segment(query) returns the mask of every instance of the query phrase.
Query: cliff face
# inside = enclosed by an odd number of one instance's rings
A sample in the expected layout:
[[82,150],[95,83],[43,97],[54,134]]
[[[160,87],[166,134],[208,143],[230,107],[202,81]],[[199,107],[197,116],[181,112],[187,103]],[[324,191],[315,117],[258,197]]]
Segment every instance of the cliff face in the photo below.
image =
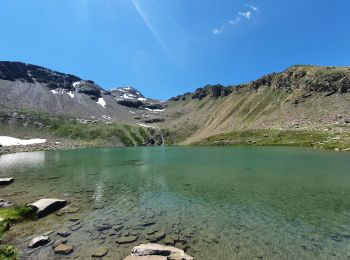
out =
[[305,66],[294,66],[280,73],[272,73],[250,83],[233,86],[209,85],[198,89],[193,93],[188,93],[170,99],[167,114],[167,121],[163,124],[164,128],[168,125],[175,130],[177,142],[191,143],[200,141],[214,135],[232,132],[256,129],[306,130],[319,130],[330,129],[342,131],[350,131],[350,67],[327,67]]

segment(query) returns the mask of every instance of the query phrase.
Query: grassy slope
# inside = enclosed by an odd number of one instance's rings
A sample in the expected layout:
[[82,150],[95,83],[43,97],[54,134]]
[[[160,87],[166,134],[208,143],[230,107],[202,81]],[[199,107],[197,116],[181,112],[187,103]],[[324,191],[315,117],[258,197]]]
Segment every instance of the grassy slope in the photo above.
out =
[[322,131],[298,130],[281,130],[260,129],[256,130],[250,130],[236,131],[212,136],[193,144],[198,145],[246,145],[269,146],[288,146],[311,147],[323,149],[333,149],[337,148],[342,149],[348,149],[350,146],[350,133],[348,132],[339,134],[335,136],[331,133]]
[[[350,148],[349,137],[350,125],[334,119],[340,114],[343,118],[350,118],[350,93],[342,94],[335,94],[325,98],[323,94],[315,93],[298,104],[294,104],[294,100],[300,99],[301,94],[298,90],[291,93],[273,90],[264,86],[256,92],[245,92],[228,96],[223,98],[213,99],[207,97],[202,100],[193,100],[189,97],[186,101],[169,102],[168,116],[169,120],[164,124],[170,124],[169,129],[175,129],[176,141],[181,144],[213,144],[224,139],[226,143],[248,144],[251,139],[258,138],[261,145],[300,145],[307,146],[311,143],[323,142],[333,138],[341,140],[323,147],[330,148],[336,146],[342,148]],[[272,136],[279,134],[283,137],[261,141],[260,137],[265,135]],[[250,130],[258,130],[257,133]],[[299,143],[298,138],[302,138]],[[302,141],[306,138],[307,142]],[[247,135],[246,139],[242,138]]]
[[[92,122],[82,123],[74,119],[62,115],[53,117],[43,111],[28,109],[23,109],[17,112],[20,117],[13,118],[13,112],[0,111],[0,115],[1,123],[0,127],[2,135],[7,135],[25,138],[36,137],[46,138],[50,140],[56,140],[69,142],[71,141],[79,145],[87,144],[90,145],[107,145],[105,144],[132,146],[135,145],[142,145],[150,136],[149,130],[141,127],[131,126],[123,124],[113,123],[108,124],[100,122],[96,123]],[[19,119],[22,115],[26,119]]]

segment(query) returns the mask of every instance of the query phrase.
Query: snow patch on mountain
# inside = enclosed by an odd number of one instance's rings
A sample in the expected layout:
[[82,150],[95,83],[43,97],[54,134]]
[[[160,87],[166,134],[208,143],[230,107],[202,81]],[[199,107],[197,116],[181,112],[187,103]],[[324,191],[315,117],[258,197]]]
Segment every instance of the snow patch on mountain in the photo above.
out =
[[67,94],[72,98],[74,98],[74,93],[71,91],[67,92]]
[[79,81],[75,82],[73,82],[72,85],[75,89],[76,88],[82,83]]
[[106,102],[105,101],[102,97],[98,99],[97,104],[101,105],[104,109],[106,105]]

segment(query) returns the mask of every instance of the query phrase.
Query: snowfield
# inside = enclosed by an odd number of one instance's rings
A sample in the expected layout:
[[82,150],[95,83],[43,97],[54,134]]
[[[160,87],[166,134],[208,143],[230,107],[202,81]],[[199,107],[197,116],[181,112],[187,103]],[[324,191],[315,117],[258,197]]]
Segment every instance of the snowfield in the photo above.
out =
[[105,100],[103,98],[99,98],[97,102],[97,103],[103,107],[104,109],[106,105],[106,104]]
[[5,146],[11,146],[26,145],[39,144],[44,143],[48,140],[44,139],[37,139],[39,138],[34,139],[30,139],[26,140],[22,139],[18,139],[13,137],[4,136],[0,136],[0,145]]

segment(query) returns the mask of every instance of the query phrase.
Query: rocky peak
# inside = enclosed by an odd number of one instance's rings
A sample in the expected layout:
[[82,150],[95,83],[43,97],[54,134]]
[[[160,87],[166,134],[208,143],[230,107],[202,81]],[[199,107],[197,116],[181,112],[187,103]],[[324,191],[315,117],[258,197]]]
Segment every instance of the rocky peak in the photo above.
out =
[[[232,89],[228,87],[223,86],[219,84],[215,85],[207,85],[201,88],[197,88],[192,96],[192,99],[197,99],[201,100],[206,97],[208,96],[215,99],[220,97],[224,97],[228,95],[232,92]],[[187,97],[191,95],[191,93],[185,93],[185,94],[174,97],[173,97],[169,100],[174,101],[185,100]]]
[[134,88],[129,86],[127,87],[121,87],[114,89],[110,90],[111,95],[117,100],[118,104],[122,105],[127,107],[140,109],[145,110],[161,110],[165,109],[166,105],[166,104],[157,100],[149,99],[144,97],[144,96],[141,92]]
[[69,91],[73,91],[76,90],[80,93],[84,93],[90,96],[91,99],[96,100],[101,97],[101,92],[102,88],[90,80],[83,80],[80,78],[70,74],[61,73],[59,72],[42,67],[30,64],[19,62],[0,61],[0,80],[15,81],[19,81],[23,83],[38,83],[53,90],[58,89],[65,89]]
[[263,86],[271,87],[275,90],[280,90],[288,92],[291,92],[297,89],[301,90],[303,92],[323,92],[327,95],[333,94],[337,92],[342,93],[348,92],[350,89],[350,67],[328,67],[310,66],[298,65],[289,68],[281,73],[274,73],[266,75],[259,79],[248,84],[253,89],[257,89]]
[[118,99],[126,99],[143,101],[146,100],[142,93],[140,92],[136,89],[128,86],[129,87],[121,87],[114,89],[113,88],[110,92],[112,96]]

